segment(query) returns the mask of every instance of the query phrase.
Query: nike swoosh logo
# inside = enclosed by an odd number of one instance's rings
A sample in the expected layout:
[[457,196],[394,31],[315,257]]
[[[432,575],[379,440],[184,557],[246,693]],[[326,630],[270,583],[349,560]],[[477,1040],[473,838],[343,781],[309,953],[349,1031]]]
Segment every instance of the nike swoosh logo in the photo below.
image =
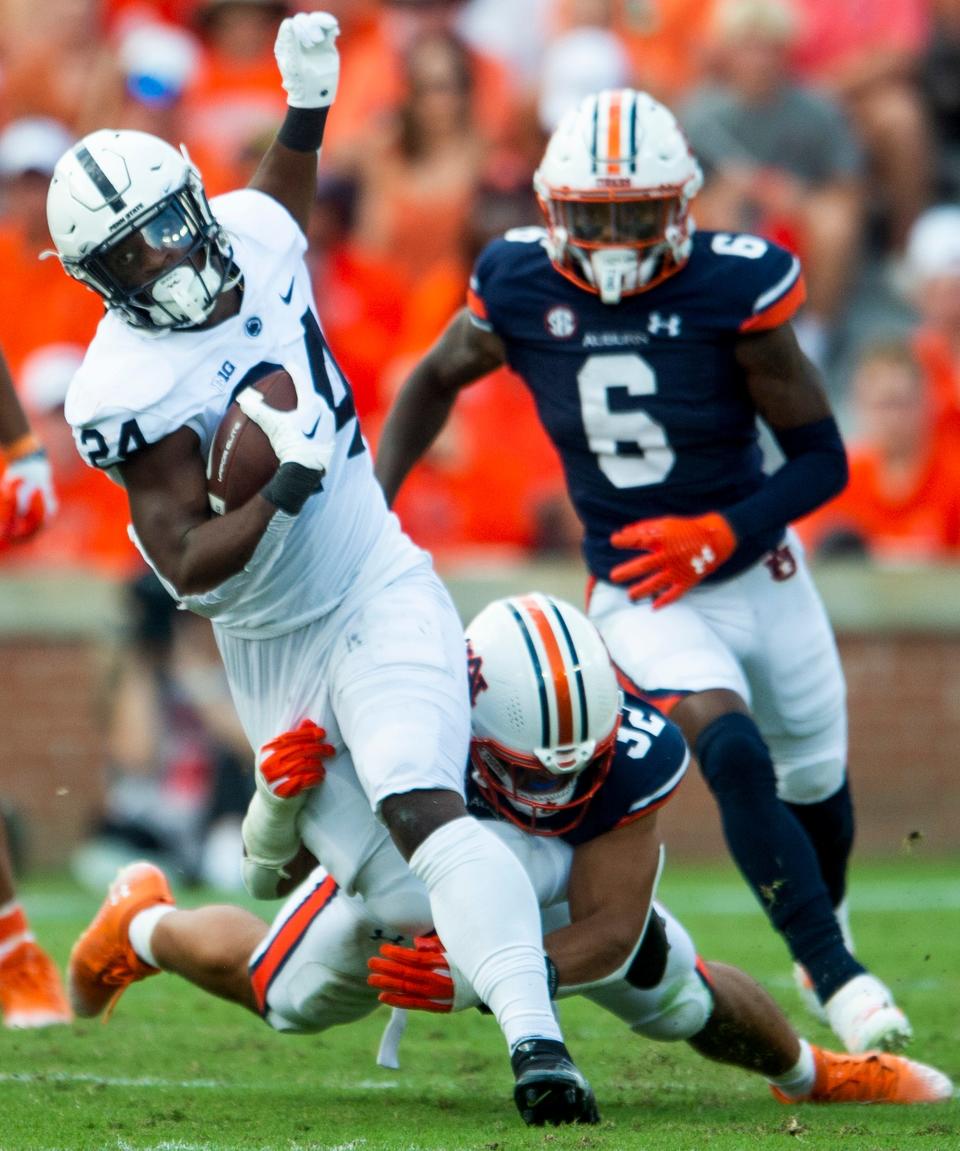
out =
[[292,278],[288,289],[285,294],[280,294],[280,297],[283,303],[289,305],[292,299],[292,295],[295,281],[295,277]]
[[312,428],[309,432],[305,431],[302,433],[304,437],[309,440],[314,438],[316,434],[320,421],[320,417],[318,417],[314,424]]

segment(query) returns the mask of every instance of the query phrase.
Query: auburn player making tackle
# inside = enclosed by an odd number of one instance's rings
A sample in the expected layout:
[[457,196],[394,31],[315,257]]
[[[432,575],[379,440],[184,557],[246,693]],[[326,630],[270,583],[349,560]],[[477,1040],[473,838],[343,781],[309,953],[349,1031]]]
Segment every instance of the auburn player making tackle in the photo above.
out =
[[[762,1074],[781,1101],[920,1103],[950,1098],[951,1081],[936,1070],[891,1054],[835,1055],[798,1038],[772,999],[742,970],[700,960],[688,933],[655,898],[662,859],[655,812],[673,796],[687,769],[688,752],[680,731],[649,703],[621,690],[600,634],[579,610],[550,597],[532,594],[493,602],[466,629],[473,701],[467,788],[470,810],[491,827],[522,863],[537,893],[543,919],[545,964],[555,996],[585,995],[648,1039],[688,1041],[702,1055]],[[178,910],[164,875],[150,863],[130,864],[116,878],[101,911],[74,947],[70,963],[70,992],[79,1015],[102,1013],[129,984],[164,969],[256,1012],[278,1031],[314,1032],[365,1017],[381,1002],[443,1013],[481,1004],[476,994],[435,936],[403,947],[431,926],[427,894],[384,832],[377,847],[379,883],[368,900],[346,892],[321,868],[296,889],[271,926],[236,906]],[[308,789],[306,810],[340,770],[335,763],[322,781],[324,753],[317,741],[294,756],[282,752],[262,770]],[[381,1063],[397,1066],[395,1039],[381,1047]],[[309,821],[302,826],[307,847],[311,841]]]
[[[515,230],[492,242],[478,257],[466,306],[411,374],[394,402],[379,443],[376,470],[389,500],[437,434],[462,388],[507,363],[531,390],[542,422],[561,456],[571,499],[583,524],[590,613],[626,683],[664,705],[683,732],[717,801],[730,851],[841,1041],[851,1051],[902,1046],[912,1031],[888,989],[853,956],[846,921],[846,875],[855,822],[846,771],[845,685],[832,630],[788,524],[838,493],[847,480],[845,449],[815,370],[798,347],[789,321],[805,300],[801,267],[794,255],[754,235],[696,232],[688,210],[703,178],[673,113],[644,93],[623,88],[589,96],[554,131],[533,181],[548,226]],[[786,460],[772,475],[764,475],[757,417],[769,426]]]

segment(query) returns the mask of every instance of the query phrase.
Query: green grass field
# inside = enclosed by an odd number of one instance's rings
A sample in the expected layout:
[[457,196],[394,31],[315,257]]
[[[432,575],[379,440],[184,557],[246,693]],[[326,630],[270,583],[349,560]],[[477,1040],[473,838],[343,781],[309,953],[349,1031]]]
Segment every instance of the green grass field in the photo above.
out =
[[[386,1011],[354,1026],[315,1037],[280,1037],[241,1010],[206,996],[168,975],[131,988],[106,1027],[97,1021],[39,1032],[0,1034],[0,1150],[5,1151],[407,1151],[522,1151],[526,1148],[671,1151],[795,1148],[851,1151],[960,1150],[960,1102],[917,1108],[781,1106],[758,1078],[699,1060],[684,1044],[654,1044],[637,1038],[590,1004],[569,1001],[561,1008],[569,1046],[596,1089],[604,1121],[597,1129],[524,1129],[512,1106],[509,1065],[495,1023],[471,1011],[455,1018],[413,1017],[404,1040],[401,1072],[382,1070],[373,1061]],[[908,855],[886,864],[859,864],[853,875],[853,924],[860,953],[893,987],[915,1026],[914,1056],[939,1066],[960,1082],[960,861],[936,863]],[[803,1016],[791,983],[786,954],[730,865],[690,868],[675,860],[668,867],[660,895],[692,932],[703,955],[743,966],[772,992],[801,1030],[815,1041],[827,1042],[828,1034]],[[24,883],[22,894],[38,933],[61,962],[98,902],[66,881]],[[192,891],[183,904],[204,901]]]

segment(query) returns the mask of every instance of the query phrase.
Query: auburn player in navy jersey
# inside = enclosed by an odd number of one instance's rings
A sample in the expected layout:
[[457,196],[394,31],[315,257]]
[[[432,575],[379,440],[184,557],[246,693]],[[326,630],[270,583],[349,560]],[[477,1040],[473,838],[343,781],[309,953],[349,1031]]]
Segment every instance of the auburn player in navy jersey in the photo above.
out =
[[[846,921],[846,874],[855,823],[846,772],[845,685],[832,631],[788,524],[841,491],[848,477],[844,447],[816,371],[799,349],[790,324],[806,292],[797,258],[755,235],[695,232],[688,207],[701,185],[700,169],[672,113],[643,92],[614,89],[589,97],[556,128],[533,180],[548,227],[515,230],[486,247],[477,261],[466,305],[402,387],[384,427],[375,468],[389,500],[439,431],[462,388],[505,363],[516,371],[533,395],[542,421],[561,456],[572,501],[584,526],[584,553],[590,571],[589,608],[627,685],[673,705],[673,712],[718,803],[729,850],[794,958],[796,973],[849,1051],[899,1047],[910,1038],[910,1026],[886,987],[853,956]],[[756,418],[769,426],[786,459],[778,471],[764,474]]]
[[[674,793],[686,772],[688,752],[680,731],[647,702],[618,690],[617,678],[599,633],[576,607],[537,593],[495,601],[467,626],[472,692],[472,735],[467,787],[470,810],[501,838],[529,875],[541,907],[545,967],[553,995],[586,995],[646,1038],[689,1041],[699,1053],[764,1075],[781,1101],[919,1103],[950,1098],[950,1079],[933,1068],[890,1054],[835,1055],[800,1040],[771,998],[741,970],[700,960],[687,932],[654,897],[662,861],[655,813]],[[370,898],[349,892],[320,867],[294,892],[271,926],[240,907],[177,908],[161,871],[146,862],[123,868],[99,914],[72,951],[71,974],[82,967],[97,978],[100,1010],[130,982],[165,969],[260,1014],[276,1030],[314,1032],[362,1018],[381,1002],[442,1013],[481,1005],[475,991],[436,938],[410,938],[432,926],[427,892],[384,833],[375,860],[378,881]],[[321,783],[305,763],[287,759],[287,783],[306,794],[305,842],[309,848],[310,800],[332,784],[332,773]],[[397,1035],[391,1020],[379,1062],[397,1067]]]

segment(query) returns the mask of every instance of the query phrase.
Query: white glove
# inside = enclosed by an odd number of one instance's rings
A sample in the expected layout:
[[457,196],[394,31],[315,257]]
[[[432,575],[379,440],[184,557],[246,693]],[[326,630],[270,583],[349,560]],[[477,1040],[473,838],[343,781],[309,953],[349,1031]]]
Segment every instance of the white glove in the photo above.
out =
[[297,108],[321,108],[330,106],[335,98],[339,81],[340,61],[335,41],[339,33],[337,18],[326,12],[300,13],[281,22],[275,43],[274,51],[289,106]]
[[238,394],[237,402],[243,412],[259,426],[267,436],[280,464],[295,463],[305,468],[323,473],[327,471],[334,452],[335,442],[332,434],[327,438],[328,422],[332,425],[332,412],[316,395],[310,385],[305,383],[298,368],[291,366],[288,370],[295,383],[298,401],[296,408],[290,411],[280,411],[267,404],[263,394],[250,386]]
[[30,538],[57,510],[57,502],[53,487],[51,467],[45,453],[40,450],[8,462],[0,480],[0,544]]

